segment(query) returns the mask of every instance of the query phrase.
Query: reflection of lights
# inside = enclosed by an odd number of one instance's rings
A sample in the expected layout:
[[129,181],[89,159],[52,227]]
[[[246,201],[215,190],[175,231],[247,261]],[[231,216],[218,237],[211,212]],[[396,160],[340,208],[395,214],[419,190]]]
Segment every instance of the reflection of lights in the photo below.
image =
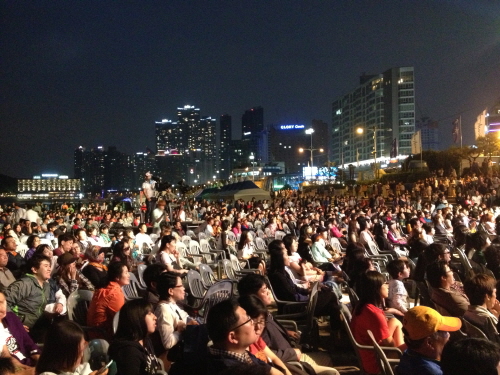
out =
[[362,128],[357,128],[356,131],[357,134],[363,134],[364,133],[364,129]]

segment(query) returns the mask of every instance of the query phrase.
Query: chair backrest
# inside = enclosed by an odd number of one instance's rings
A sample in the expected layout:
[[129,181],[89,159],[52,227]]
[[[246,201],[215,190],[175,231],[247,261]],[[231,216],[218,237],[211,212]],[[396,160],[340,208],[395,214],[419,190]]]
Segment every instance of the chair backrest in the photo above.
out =
[[224,272],[229,280],[237,280],[237,278],[234,272],[233,266],[231,260],[227,259],[223,259],[222,261],[222,265]]
[[235,232],[229,231],[227,231],[226,234],[227,235],[227,239],[231,241],[236,242],[236,237],[234,233]]
[[137,267],[137,271],[140,285],[145,288],[146,286],[145,282],[144,281],[143,274],[144,276],[144,271],[146,270],[147,266],[146,264],[139,264]]
[[266,235],[262,229],[258,229],[257,232],[257,236],[263,239],[267,238],[266,237]]
[[117,311],[114,316],[113,319],[113,333],[117,334],[116,333],[118,327],[119,319],[119,315],[120,311]]
[[331,236],[330,239],[330,244],[332,247],[334,249],[339,252],[343,252],[341,251],[343,250],[339,240],[337,237]]
[[201,248],[199,243],[195,241],[190,241],[189,248],[189,253],[192,254],[200,254]]
[[279,240],[283,240],[281,239],[287,234],[283,231],[276,231],[275,234],[275,239]]
[[198,238],[199,240],[206,239],[207,237],[207,235],[203,232],[199,232],[198,234]]
[[25,235],[22,235],[22,237],[21,235],[19,239],[20,243],[21,244],[27,245],[25,244],[27,244],[27,240],[29,236]]
[[289,227],[286,223],[284,223],[282,224],[283,230],[286,234],[290,234],[291,232],[290,228]]
[[181,255],[181,256],[185,258],[187,255],[187,248],[184,242],[176,242],[176,249],[178,250]]
[[466,332],[464,333],[466,333],[468,337],[481,338],[488,339],[487,335],[478,327],[473,324],[464,318],[462,318],[462,326],[461,330]]
[[359,365],[360,368],[363,369],[363,365],[360,353],[360,349],[366,349],[371,350],[374,348],[370,346],[361,345],[357,342],[353,335],[352,331],[350,327],[350,321],[342,310],[341,309],[340,314],[341,320],[343,324],[344,328],[346,332],[357,357]]
[[185,244],[186,247],[188,247],[190,243],[191,239],[191,237],[187,235],[185,235],[181,237],[181,242]]
[[40,244],[44,244],[48,245],[51,249],[54,249],[52,241],[48,239],[42,238],[44,239],[40,239]]
[[137,287],[139,284],[135,274],[131,273],[129,273],[130,280],[129,284],[122,286],[122,290],[124,294],[126,300],[130,300],[142,298],[141,297],[137,291]]
[[352,308],[353,312],[359,302],[359,298],[357,294],[354,290],[354,289],[348,286],[347,287],[348,294]]
[[368,330],[367,331],[368,335],[370,338],[374,347],[375,354],[378,360],[382,375],[394,375],[393,369],[392,368],[384,352],[380,346],[378,344],[373,335],[372,331]]
[[68,315],[69,319],[76,322],[82,326],[87,326],[87,312],[91,301],[93,297],[93,292],[91,291],[78,289],[70,294],[67,300],[67,307]]
[[200,314],[205,319],[209,311],[213,306],[220,302],[231,298],[233,294],[233,282],[229,280],[224,280],[217,283],[210,287],[206,293],[204,299],[202,303],[203,308]]
[[20,254],[23,258],[29,249],[27,245],[25,244],[21,244],[17,246],[16,252]]
[[211,249],[209,243],[207,239],[206,238],[204,239],[200,239],[200,241],[199,243],[202,251],[205,252],[210,252]]
[[263,238],[259,237],[257,237],[253,240],[255,241],[255,246],[258,250],[262,251],[266,251],[267,250],[267,246],[266,243]]
[[201,299],[204,297],[205,291],[201,277],[201,276],[197,271],[193,270],[189,270],[187,274],[188,285],[190,290],[190,293],[194,298]]
[[109,358],[108,354],[109,344],[106,340],[102,339],[94,339],[88,342],[88,346],[90,354],[90,357],[88,361],[91,366],[101,367],[109,362]]
[[374,241],[368,241],[367,246],[368,244],[368,248],[372,256],[373,255],[379,255],[379,249],[377,245]]
[[249,229],[253,229],[254,227],[252,223],[248,221],[247,222],[246,224]]
[[187,230],[186,233],[186,235],[190,237],[190,238],[194,240],[195,239],[197,239],[196,234],[195,235],[194,231],[190,230]]
[[232,266],[235,271],[240,271],[242,269],[240,263],[238,259],[234,254],[230,254],[229,256],[229,260],[231,261]]
[[213,271],[208,265],[204,264],[200,264],[199,267],[201,279],[206,290],[217,282],[217,280]]
[[264,232],[267,237],[272,237],[271,233],[271,229],[269,228],[264,228]]

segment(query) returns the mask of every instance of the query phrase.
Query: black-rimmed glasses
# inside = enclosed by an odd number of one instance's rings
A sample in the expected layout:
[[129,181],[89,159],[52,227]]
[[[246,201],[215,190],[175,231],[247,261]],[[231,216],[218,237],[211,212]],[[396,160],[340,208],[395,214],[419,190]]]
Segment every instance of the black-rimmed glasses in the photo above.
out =
[[241,324],[231,329],[230,331],[234,331],[239,328],[245,325],[250,322],[251,322],[253,327],[254,323],[254,320],[252,318],[248,318],[248,320]]

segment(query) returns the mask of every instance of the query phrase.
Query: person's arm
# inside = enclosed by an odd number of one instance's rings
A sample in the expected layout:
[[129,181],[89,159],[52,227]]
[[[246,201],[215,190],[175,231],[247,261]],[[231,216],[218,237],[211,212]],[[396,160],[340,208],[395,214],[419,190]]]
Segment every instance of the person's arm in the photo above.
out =
[[291,373],[283,362],[277,357],[275,353],[271,351],[267,345],[266,346],[263,351],[266,356],[270,359],[272,363],[278,366],[284,370],[285,371],[285,375],[292,375]]
[[163,346],[167,350],[168,350],[178,343],[180,339],[181,333],[185,328],[186,326],[182,320],[181,322],[182,324],[175,325],[175,320],[169,308],[166,304],[162,304],[157,307],[160,309],[160,313],[158,317],[157,324]]

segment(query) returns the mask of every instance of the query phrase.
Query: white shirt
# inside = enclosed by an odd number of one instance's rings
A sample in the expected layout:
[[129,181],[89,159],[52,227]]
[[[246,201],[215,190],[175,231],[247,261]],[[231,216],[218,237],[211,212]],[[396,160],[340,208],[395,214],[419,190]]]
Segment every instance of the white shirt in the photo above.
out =
[[157,326],[164,348],[168,350],[180,341],[180,333],[176,329],[180,320],[187,324],[188,315],[185,311],[181,309],[173,302],[167,302],[169,303],[162,302],[157,305],[155,312],[157,319]]
[[143,183],[142,186],[143,191],[146,197],[147,198],[151,198],[155,197],[155,189],[156,181],[152,180],[148,180]]
[[138,251],[142,253],[143,245],[143,244],[147,244],[150,248],[152,248],[154,244],[149,235],[144,233],[138,233],[135,237],[135,243],[138,247]]

